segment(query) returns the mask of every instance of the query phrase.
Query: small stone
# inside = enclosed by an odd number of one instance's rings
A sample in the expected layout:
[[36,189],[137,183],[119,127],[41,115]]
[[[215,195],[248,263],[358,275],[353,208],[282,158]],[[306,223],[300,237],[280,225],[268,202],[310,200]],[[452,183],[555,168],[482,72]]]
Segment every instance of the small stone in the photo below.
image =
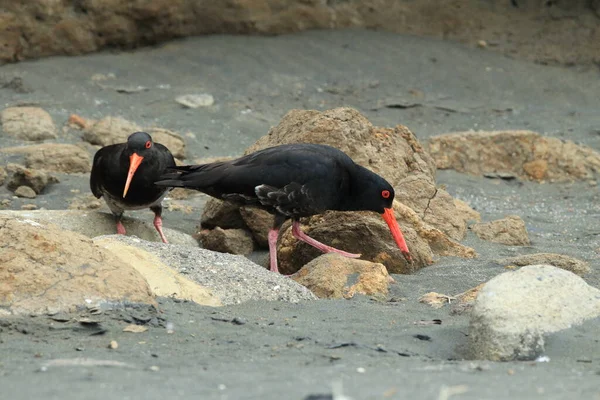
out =
[[14,192],[18,197],[27,198],[31,199],[36,198],[37,195],[35,191],[31,188],[27,186],[19,186]]
[[527,232],[524,221],[518,216],[508,216],[506,218],[485,223],[479,223],[475,224],[471,227],[473,231],[480,239],[507,245],[529,245],[530,241]]
[[132,324],[130,324],[123,329],[123,332],[138,333],[142,333],[147,331],[148,329],[148,327],[140,325]]
[[477,42],[477,46],[480,48],[486,48],[488,45],[486,41],[484,40],[480,40]]
[[175,99],[176,102],[186,107],[191,108],[208,107],[214,105],[214,97],[210,94],[204,93],[202,94],[190,94],[179,96]]
[[2,167],[0,167],[0,186],[2,186],[5,180],[7,175],[6,170]]
[[0,114],[0,119],[2,126],[2,131],[6,134],[22,140],[40,141],[47,139],[53,139],[57,137],[57,131],[51,116],[43,109],[36,107],[10,107],[3,110]]
[[199,232],[198,235],[200,241],[205,249],[207,249],[224,253],[237,254],[250,254],[254,249],[254,243],[251,235],[248,231],[241,229],[223,229],[219,227],[211,230],[206,229]]
[[23,210],[36,210],[38,208],[37,205],[33,204],[25,204],[21,206],[22,211]]
[[113,349],[113,350],[118,348],[119,346],[117,341],[113,340],[109,343],[109,344],[108,348]]
[[[559,268],[572,272],[580,276],[590,273],[591,269],[589,263],[563,254],[545,253],[538,253],[534,254],[529,254],[500,260],[501,263],[506,264],[513,264],[517,266],[535,265],[544,264],[552,265]],[[516,267],[508,265],[504,268],[511,269],[516,269]]]
[[156,372],[160,371],[160,367],[155,365],[151,366],[149,368],[150,371]]

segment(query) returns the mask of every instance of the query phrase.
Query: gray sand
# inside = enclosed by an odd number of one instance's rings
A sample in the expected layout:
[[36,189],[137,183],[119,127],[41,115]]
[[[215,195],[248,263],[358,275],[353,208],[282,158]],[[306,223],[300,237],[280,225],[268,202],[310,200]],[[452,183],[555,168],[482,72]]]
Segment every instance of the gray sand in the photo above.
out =
[[[342,381],[345,394],[357,399],[444,399],[443,387],[454,387],[453,399],[545,399],[600,398],[600,344],[598,319],[549,337],[547,348],[548,363],[497,363],[462,360],[461,346],[466,342],[468,316],[451,313],[451,307],[434,310],[416,300],[427,291],[456,295],[504,271],[496,259],[536,252],[561,252],[590,262],[593,272],[584,279],[599,288],[600,206],[598,187],[587,183],[565,184],[518,183],[467,176],[449,171],[440,171],[437,178],[453,195],[472,204],[486,221],[516,213],[525,220],[533,244],[527,248],[484,243],[470,233],[464,243],[477,249],[479,259],[440,258],[436,264],[410,276],[395,276],[391,302],[380,303],[366,298],[300,303],[251,303],[214,309],[163,299],[158,312],[146,309],[117,311],[93,317],[108,331],[97,336],[73,322],[58,322],[45,317],[0,321],[0,387],[5,398],[88,399],[208,398],[213,399],[302,399],[311,394],[330,393],[332,382]],[[309,32],[272,38],[216,36],[188,39],[134,52],[48,59],[0,67],[0,76],[21,76],[31,92],[22,94],[0,89],[1,104],[36,103],[48,110],[60,125],[73,113],[94,119],[116,114],[145,126],[155,125],[187,134],[188,159],[239,154],[293,108],[327,109],[344,105],[356,107],[378,126],[408,125],[421,141],[435,134],[471,129],[531,129],[546,135],[573,140],[600,151],[600,83],[597,69],[550,67],[509,59],[497,54],[430,39],[362,31]],[[11,209],[26,203],[57,209],[66,208],[74,195],[69,189],[87,190],[87,176],[60,176],[61,182],[33,201],[12,200]],[[206,196],[198,195],[185,201],[194,208],[194,218],[180,212],[165,212],[165,225],[192,233]],[[129,363],[131,368],[90,366],[42,367],[51,360],[80,357]],[[217,99],[214,108],[188,110],[173,101],[180,94],[209,92]],[[117,78],[101,82],[109,86],[146,86],[149,90],[126,95],[92,82],[91,75],[114,73]],[[148,332],[137,334],[120,332],[134,318],[150,320]],[[59,139],[71,143],[79,142],[79,132],[69,131]],[[408,108],[386,108],[385,104],[422,104]],[[0,165],[19,158],[0,154]],[[441,318],[442,325],[414,324]],[[0,188],[0,199],[12,197],[4,186]],[[112,339],[120,343],[116,351],[106,348]],[[132,214],[151,220],[150,211]],[[2,146],[19,144],[4,138]],[[244,324],[227,322],[236,317]]]

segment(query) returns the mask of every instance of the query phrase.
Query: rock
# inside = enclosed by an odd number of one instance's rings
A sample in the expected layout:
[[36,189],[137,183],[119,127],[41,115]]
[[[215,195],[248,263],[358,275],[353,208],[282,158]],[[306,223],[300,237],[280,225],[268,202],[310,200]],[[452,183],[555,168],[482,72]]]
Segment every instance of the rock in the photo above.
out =
[[600,170],[600,154],[591,148],[556,138],[546,137],[531,131],[482,131],[478,132],[461,132],[442,135],[431,138],[428,142],[428,150],[435,160],[439,169],[452,169],[474,175],[500,172],[513,174],[524,180],[561,182],[592,179]]
[[266,211],[257,208],[249,207],[239,207],[239,212],[245,224],[250,230],[255,240],[259,247],[267,249],[268,247],[268,231],[272,228],[274,221],[274,216]]
[[34,169],[40,169],[48,171],[64,173],[87,173],[91,171],[91,158],[89,153],[84,149],[78,146],[69,144],[46,143],[42,144],[28,146],[12,147],[0,149],[0,151],[11,154],[25,154],[25,163],[26,167]]
[[31,188],[27,186],[19,186],[14,192],[18,197],[34,199],[37,196],[35,191]]
[[218,306],[222,305],[221,301],[208,289],[190,280],[162,262],[156,255],[137,247],[128,245],[111,236],[105,236],[94,239],[94,243],[109,250],[125,263],[132,266],[145,278],[154,294],[160,296],[192,301],[201,305],[214,306]]
[[[412,227],[400,225],[413,257],[413,264],[408,263],[404,258],[393,239],[388,227],[380,216],[369,212],[351,213],[329,211],[323,214],[302,219],[302,230],[312,238],[344,251],[361,254],[361,259],[383,264],[389,273],[398,273],[407,274],[433,262],[433,254],[427,241],[417,235]],[[279,268],[282,274],[292,274],[323,253],[311,246],[294,238],[291,232],[291,224],[286,224],[281,228],[278,249]]]
[[[212,293],[216,299],[224,305],[237,304],[249,301],[259,300],[296,302],[315,299],[314,295],[305,287],[282,275],[273,273],[258,265],[253,263],[244,256],[215,252],[197,247],[190,247],[159,242],[150,242],[129,236],[117,235],[111,235],[106,238],[143,250],[157,257],[161,262]],[[103,241],[105,237],[98,237],[96,241]]]
[[518,216],[507,216],[506,218],[485,223],[478,223],[471,226],[472,231],[481,239],[508,245],[529,245],[530,241],[527,232],[524,221]]
[[303,285],[312,291],[318,298],[351,298],[356,294],[383,296],[387,295],[389,283],[393,281],[383,264],[347,258],[333,253],[319,256],[306,265],[291,277],[295,281]]
[[499,260],[500,263],[507,265],[513,265],[520,266],[545,264],[566,270],[580,276],[590,273],[591,269],[589,263],[566,255],[550,253],[537,253],[535,254],[530,254]]
[[[349,251],[368,248],[363,256],[373,262],[382,262],[390,273],[411,272],[431,263],[434,251],[438,255],[474,256],[474,252],[458,245],[455,241],[463,238],[466,232],[466,222],[463,214],[459,213],[452,197],[445,190],[435,187],[435,162],[422,147],[409,129],[400,125],[392,129],[375,127],[359,112],[350,108],[338,108],[322,112],[311,110],[292,110],[285,115],[280,123],[246,150],[245,154],[276,145],[292,143],[314,143],[330,145],[341,149],[358,163],[371,169],[386,178],[397,190],[397,200],[409,209],[414,220],[410,224],[425,236],[419,238],[401,223],[401,227],[408,230],[408,245],[415,261],[411,267],[407,266],[392,240],[389,231],[378,216],[364,218],[362,213],[349,213],[343,217],[341,213],[320,215],[302,221],[317,239]],[[320,253],[286,237],[289,233],[283,232],[279,243],[280,269],[285,273],[293,273]],[[260,237],[272,220],[265,215],[245,219],[246,224],[241,223],[235,211],[237,207],[229,205],[227,211],[221,210],[224,206],[219,200],[209,199],[206,208],[210,216],[219,215],[232,219],[227,222],[227,227],[242,227],[248,224],[260,242],[264,245],[265,239]],[[202,227],[218,226],[225,227],[219,218],[213,218],[208,225],[203,213]],[[350,232],[359,228],[366,232],[378,231],[379,235],[371,235],[367,246],[361,241],[366,239],[363,232]],[[344,228],[336,229],[336,218],[344,218]],[[325,224],[322,228],[315,224]]]
[[4,183],[7,175],[5,168],[0,166],[0,185],[1,187]]
[[22,140],[39,141],[47,139],[53,139],[57,137],[57,132],[51,116],[43,109],[36,107],[10,107],[4,109],[0,114],[0,121],[2,125],[2,129],[5,134],[16,138]]
[[68,207],[69,210],[95,210],[101,208],[104,202],[100,199],[98,199],[92,194],[87,194],[85,195],[79,196],[72,199]]
[[462,219],[467,222],[472,221],[477,221],[477,222],[481,221],[481,217],[480,213],[471,208],[468,203],[462,200],[458,199],[454,199],[454,203],[456,207],[456,211],[460,214]]
[[211,230],[205,229],[198,233],[199,239],[201,241],[203,248],[223,253],[237,254],[246,255],[252,253],[254,246],[253,240],[251,234],[245,230],[241,229],[224,229],[217,227]]
[[205,205],[201,217],[201,227],[204,228],[211,229],[218,226],[224,229],[233,229],[245,227],[245,223],[240,214],[239,207],[228,202],[224,202],[213,198],[210,198]]
[[[76,232],[85,236],[92,238],[103,235],[110,235],[116,233],[115,220],[112,214],[95,211],[67,210],[53,210],[21,211],[1,210],[0,216],[9,216],[15,218],[28,219],[42,223],[52,223],[58,226],[62,229]],[[127,217],[123,217],[123,223],[127,231],[127,235],[134,235],[145,240],[156,241],[161,241],[152,223],[152,213],[148,210],[148,221],[142,221],[138,219]],[[169,223],[167,215],[163,220],[164,223],[163,230],[170,243],[193,247],[198,247],[198,243],[192,236],[173,229],[168,228]]]
[[214,105],[214,97],[210,94],[202,93],[204,94],[189,94],[176,97],[175,100],[178,103],[184,106],[189,108],[208,107]]
[[14,314],[38,314],[74,311],[78,307],[93,305],[104,307],[117,303],[136,303],[155,304],[152,293],[143,277],[132,267],[124,263],[110,252],[93,244],[91,240],[80,234],[62,230],[52,224],[41,224],[33,220],[3,213],[0,217],[0,234],[3,244],[0,248],[0,306]]
[[83,133],[83,140],[95,145],[104,146],[125,142],[127,140],[128,136],[137,131],[141,131],[143,129],[138,125],[119,117],[112,117],[105,117],[85,129]]
[[8,190],[14,191],[21,186],[27,186],[33,189],[37,195],[39,194],[44,190],[51,180],[50,176],[44,171],[35,169],[31,169],[16,165],[14,165],[14,171],[7,184]]
[[[128,136],[135,132],[144,130],[138,125],[119,117],[105,117],[85,129],[83,135],[83,139],[88,142],[95,145],[105,146],[113,144],[126,142]],[[152,136],[154,142],[163,144],[169,149],[175,158],[181,159],[185,158],[185,141],[179,134],[162,128],[149,128],[145,131]]]
[[175,132],[166,129],[153,127],[146,130],[152,137],[155,142],[162,144],[168,148],[175,158],[180,159],[186,159],[185,145],[185,141],[182,136]]
[[544,335],[550,333],[569,328],[591,318],[600,317],[600,290],[589,286],[584,280],[572,273],[549,265],[536,265],[524,267],[514,271],[504,273],[492,279],[481,288],[472,310],[469,331],[469,357],[498,361],[521,360],[533,360],[544,352]]

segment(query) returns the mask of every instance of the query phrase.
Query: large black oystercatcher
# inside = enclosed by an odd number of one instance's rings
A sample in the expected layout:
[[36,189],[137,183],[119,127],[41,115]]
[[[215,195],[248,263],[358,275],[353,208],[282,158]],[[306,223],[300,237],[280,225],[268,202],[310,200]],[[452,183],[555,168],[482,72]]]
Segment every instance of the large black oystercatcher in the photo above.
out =
[[115,144],[103,147],[95,153],[90,179],[90,186],[93,193],[97,198],[104,197],[105,202],[116,217],[117,231],[120,235],[127,233],[121,221],[124,210],[131,210],[149,208],[155,213],[154,225],[164,243],[168,242],[162,230],[162,200],[171,188],[155,186],[154,182],[171,167],[176,165],[173,157],[169,150],[162,144],[153,142],[151,136],[145,132],[135,132],[129,136],[126,143]]
[[357,259],[361,254],[352,254],[326,245],[301,232],[299,218],[322,213],[327,210],[350,211],[370,210],[380,213],[388,225],[396,242],[406,259],[410,261],[410,254],[400,229],[395,219],[392,207],[394,191],[391,185],[382,177],[355,163],[343,152],[330,146],[314,144],[289,144],[264,149],[231,161],[174,167],[173,172],[163,175],[157,185],[173,187],[184,187],[201,191],[216,198],[247,206],[254,206],[266,210],[275,215],[274,224],[268,235],[271,271],[278,273],[276,247],[279,230],[284,221],[289,218],[293,219],[292,232],[294,237],[311,245],[324,252],[334,252]]

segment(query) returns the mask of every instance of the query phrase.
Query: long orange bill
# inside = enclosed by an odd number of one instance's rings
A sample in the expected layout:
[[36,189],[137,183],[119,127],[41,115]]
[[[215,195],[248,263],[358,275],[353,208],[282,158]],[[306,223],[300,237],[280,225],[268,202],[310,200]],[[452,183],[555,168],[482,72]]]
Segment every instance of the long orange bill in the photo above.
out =
[[389,228],[395,241],[397,244],[403,255],[408,262],[412,262],[411,256],[405,240],[395,218],[394,212],[392,208],[385,208],[382,216]]
[[123,193],[123,198],[125,198],[127,193],[129,189],[130,184],[135,173],[137,169],[143,160],[143,157],[135,153],[133,153],[130,157],[130,164],[127,178]]

